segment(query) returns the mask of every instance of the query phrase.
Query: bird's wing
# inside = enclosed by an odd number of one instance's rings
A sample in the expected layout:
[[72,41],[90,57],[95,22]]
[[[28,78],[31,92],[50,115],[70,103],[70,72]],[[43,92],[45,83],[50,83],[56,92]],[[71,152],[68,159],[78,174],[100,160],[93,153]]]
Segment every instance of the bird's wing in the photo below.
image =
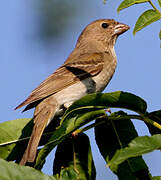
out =
[[[91,54],[84,54],[77,57],[76,61],[72,62],[69,60],[65,63],[51,75],[45,80],[34,90],[32,92],[28,98],[23,102],[14,109],[16,109],[20,108],[25,105],[30,104],[43,99],[77,82],[86,78],[91,77],[96,75],[102,70],[104,62],[103,59],[103,53],[93,53]],[[29,109],[32,107],[28,108]]]

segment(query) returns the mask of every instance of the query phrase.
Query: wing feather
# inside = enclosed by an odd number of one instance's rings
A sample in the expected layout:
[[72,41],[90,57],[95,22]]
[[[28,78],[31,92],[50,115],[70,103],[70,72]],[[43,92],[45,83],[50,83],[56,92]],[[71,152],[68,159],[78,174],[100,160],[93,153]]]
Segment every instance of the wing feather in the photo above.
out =
[[73,62],[70,61],[68,57],[67,61],[64,64],[45,80],[34,90],[32,92],[28,98],[18,106],[14,109],[17,109],[25,105],[30,104],[36,104],[35,102],[43,99],[73,84],[77,82],[86,78],[94,76],[98,74],[103,68],[103,54],[101,53],[95,53],[91,54],[85,54],[81,56],[77,57],[77,59]]

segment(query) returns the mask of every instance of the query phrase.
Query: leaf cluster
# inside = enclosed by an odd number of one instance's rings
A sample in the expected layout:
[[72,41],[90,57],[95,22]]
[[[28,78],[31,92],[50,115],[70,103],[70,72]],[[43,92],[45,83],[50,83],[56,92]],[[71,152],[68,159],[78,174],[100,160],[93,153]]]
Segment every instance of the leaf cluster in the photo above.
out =
[[[161,19],[161,11],[155,6],[151,0],[123,0],[122,2],[117,9],[118,12],[120,12],[120,11],[133,5],[144,3],[149,3],[151,5],[151,9],[149,9],[141,14],[136,23],[134,28],[133,33],[135,36],[136,32],[137,32],[154,22],[155,22]],[[161,8],[161,0],[158,0],[158,4]],[[159,34],[160,40],[161,38],[161,29]]]
[[[15,163],[6,161],[12,161],[19,162],[25,150],[32,130],[33,124],[32,119],[19,119],[5,122],[0,124],[1,135],[0,136],[0,173],[0,179],[13,180],[21,179],[24,174],[26,174],[26,180],[31,173],[31,179],[83,179],[95,179],[96,175],[95,167],[90,144],[90,139],[84,132],[89,129],[94,128],[96,142],[100,152],[109,168],[117,175],[120,180],[132,179],[156,179],[160,177],[153,177],[150,175],[148,167],[142,158],[143,154],[148,153],[161,148],[161,134],[157,134],[161,131],[160,121],[161,123],[161,110],[152,112],[147,112],[147,104],[143,99],[133,94],[120,91],[109,93],[96,93],[88,95],[75,102],[65,113],[57,126],[52,124],[44,133],[41,141],[36,160],[33,164],[27,164],[34,168],[20,166]],[[45,163],[47,155],[57,146],[55,157],[50,163],[53,161],[53,176],[47,176],[40,172],[40,171]],[[153,135],[139,137],[131,120],[132,119],[136,119],[144,121]],[[121,110],[111,113],[108,108],[118,108],[123,110]],[[131,110],[132,114],[126,114],[125,109]]]

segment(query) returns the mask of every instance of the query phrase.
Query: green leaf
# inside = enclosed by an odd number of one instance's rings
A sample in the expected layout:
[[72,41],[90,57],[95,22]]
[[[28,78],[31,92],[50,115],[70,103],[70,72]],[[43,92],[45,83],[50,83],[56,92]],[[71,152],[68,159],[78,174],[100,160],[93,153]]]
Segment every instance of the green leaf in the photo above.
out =
[[58,180],[77,180],[77,174],[73,168],[64,168],[62,169],[61,170],[60,174],[61,175],[57,174]]
[[75,171],[76,175],[76,177],[74,178],[71,177],[70,179],[80,179],[86,180],[86,179],[90,180],[95,179],[96,174],[95,169],[94,163],[93,161],[91,149],[88,136],[84,134],[79,134],[74,137],[67,138],[67,139],[60,144],[58,145],[55,156],[54,164],[53,168],[54,174],[60,174],[61,170],[65,168],[66,169],[72,169]]
[[161,180],[161,176],[155,176],[151,178],[153,179],[151,180]]
[[128,147],[118,150],[116,152],[112,159],[108,162],[108,166],[110,166],[110,167],[113,171],[117,171],[118,165],[120,164],[129,158],[134,157],[141,156],[143,154],[157,150],[161,148],[161,135],[159,134],[149,137],[149,136],[138,137],[133,140],[129,143]]
[[152,23],[160,19],[161,19],[161,13],[158,12],[158,11],[151,9],[146,11],[145,11],[138,19],[136,23],[134,28],[133,33],[135,35],[137,31],[138,31]]
[[158,0],[158,3],[161,8],[161,0]]
[[73,105],[69,107],[67,111],[65,113],[63,118],[64,118],[74,111],[81,109],[102,109],[111,107],[116,108],[123,108],[127,109],[132,110],[139,113],[145,113],[147,108],[147,105],[145,101],[141,98],[131,93],[120,91],[115,91],[117,92],[105,93],[95,93],[87,95],[82,98],[74,103],[73,104]]
[[[126,120],[121,119],[123,120],[111,121],[112,122],[107,121],[103,124],[95,127],[95,134],[96,142],[102,155],[107,163],[108,164],[118,148],[119,149],[127,146],[129,142],[138,136],[134,126],[130,119],[124,119]],[[136,180],[136,178],[143,177],[140,179],[148,179],[149,175],[148,168],[145,163],[141,156],[133,158],[131,158],[119,165],[117,171],[113,171],[118,177],[119,180]],[[128,115],[122,111],[118,111],[120,112],[113,113],[109,116],[107,117],[110,118],[110,116],[115,116],[119,115],[124,116]],[[95,121],[100,122],[101,118]]]
[[122,2],[117,9],[117,12],[120,12],[121,10],[126,8],[135,4],[138,4],[148,2],[148,0],[126,0],[122,1]]
[[101,94],[103,93],[98,93],[90,94],[82,98],[74,103],[73,104],[65,113],[62,118],[60,127],[55,131],[49,141],[39,153],[36,162],[35,168],[40,169],[41,169],[44,163],[47,156],[55,146],[61,142],[74,131],[84,125],[98,117],[104,115],[104,109],[108,107],[113,107],[124,108],[135,111],[139,113],[145,113],[146,111],[147,106],[145,101],[139,97],[133,94],[125,92],[118,91],[116,92],[109,93]]
[[[8,121],[1,123],[0,124],[0,133],[1,131],[0,140],[0,158],[7,159],[5,160],[11,161],[15,160],[18,162],[23,154],[25,150],[32,131],[33,126],[33,122],[32,119],[27,118],[25,119],[20,119]],[[42,137],[39,145],[41,146],[47,143],[47,142],[51,136],[54,128],[57,122],[57,119],[54,119],[54,121],[50,123],[50,124],[45,130]]]
[[36,163],[35,168],[37,169],[41,169],[44,164],[45,160],[45,159],[55,146],[61,142],[67,137],[74,131],[80,127],[93,120],[96,118],[105,114],[104,110],[97,110],[95,109],[92,111],[85,109],[81,110],[80,110],[75,113],[74,112],[69,115],[71,116],[67,116],[59,128],[55,131],[54,132],[48,143],[41,149],[36,160]]
[[148,116],[152,117],[152,116],[156,118],[160,123],[161,121],[161,110],[157,110],[157,111],[150,112]]
[[3,180],[34,180],[36,179],[41,180],[55,180],[58,178],[54,178],[53,176],[48,176],[30,167],[21,166],[16,164],[17,163],[12,162],[8,162],[4,160],[0,159],[0,179]]
[[161,31],[160,29],[159,37],[161,40]]
[[[1,123],[0,124],[0,133],[1,131],[0,140],[0,156],[1,158],[9,160],[9,161],[19,159],[22,151],[22,154],[25,148],[21,141],[19,140],[28,137],[28,139],[30,135],[32,130],[33,122],[32,123],[31,119],[16,119],[18,120],[13,120]],[[17,143],[18,142],[20,143]]]

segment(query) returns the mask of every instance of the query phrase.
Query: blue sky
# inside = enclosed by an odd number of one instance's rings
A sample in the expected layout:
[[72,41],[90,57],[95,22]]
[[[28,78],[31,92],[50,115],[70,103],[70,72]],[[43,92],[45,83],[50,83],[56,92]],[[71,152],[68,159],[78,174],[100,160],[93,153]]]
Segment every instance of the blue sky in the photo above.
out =
[[[136,36],[133,36],[132,31],[135,23],[140,14],[149,8],[149,5],[143,5],[143,4],[131,7],[117,14],[116,10],[120,2],[119,0],[114,1],[110,0],[104,6],[103,1],[89,0],[88,1],[82,0],[81,2],[80,11],[77,16],[71,18],[69,25],[63,38],[51,41],[49,46],[42,42],[37,36],[40,27],[41,17],[35,9],[35,4],[30,0],[19,0],[15,1],[9,0],[2,0],[0,8],[0,21],[1,25],[0,32],[0,80],[1,84],[0,97],[1,115],[0,122],[21,118],[25,118],[32,117],[33,110],[29,111],[25,113],[21,113],[21,110],[15,111],[12,109],[27,97],[32,90],[37,86],[60,65],[64,62],[74,47],[77,39],[80,33],[87,24],[96,19],[103,18],[113,18],[130,26],[132,28],[127,32],[119,37],[115,46],[118,62],[117,69],[110,83],[104,92],[108,92],[120,90],[130,92],[142,97],[148,102],[148,111],[152,111],[161,109],[161,98],[160,94],[161,88],[161,56],[160,41],[158,35],[161,26],[159,21],[149,26],[136,34]],[[91,139],[91,143],[96,166],[98,173],[97,178],[102,180],[107,178],[113,180],[117,179],[117,177],[111,173],[109,169],[105,168],[105,163],[103,159],[100,155],[94,141],[93,131],[92,130],[88,132]],[[144,158],[149,167],[152,175],[161,175],[161,168],[160,164],[161,160],[161,154],[157,151],[153,153],[145,155]],[[145,135],[149,134],[147,129],[143,122],[133,120],[139,135]],[[43,169],[46,174],[51,174],[52,168],[50,162],[48,161]],[[59,19],[54,22],[59,24]],[[49,158],[53,157],[52,153]]]

